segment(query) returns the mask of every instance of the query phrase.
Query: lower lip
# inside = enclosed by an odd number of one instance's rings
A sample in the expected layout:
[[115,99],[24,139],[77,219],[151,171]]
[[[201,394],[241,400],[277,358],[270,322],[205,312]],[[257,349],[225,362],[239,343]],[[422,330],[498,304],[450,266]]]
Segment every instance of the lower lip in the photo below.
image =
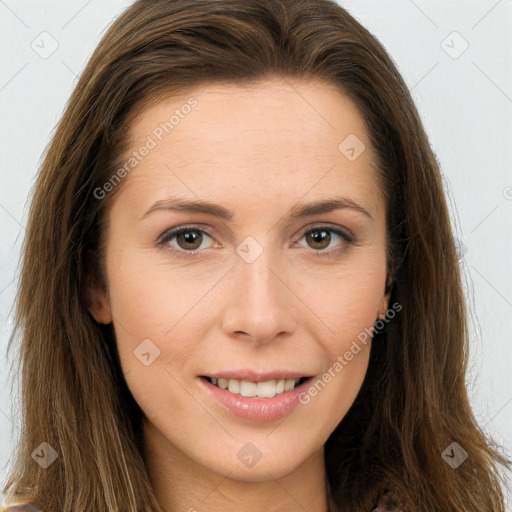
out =
[[299,395],[309,387],[313,377],[307,379],[299,386],[290,391],[282,393],[271,398],[261,398],[257,397],[249,398],[236,394],[232,393],[213,384],[205,377],[199,377],[200,382],[215,399],[226,409],[236,416],[254,421],[265,422],[271,422],[282,418],[288,415],[300,403],[298,399]]

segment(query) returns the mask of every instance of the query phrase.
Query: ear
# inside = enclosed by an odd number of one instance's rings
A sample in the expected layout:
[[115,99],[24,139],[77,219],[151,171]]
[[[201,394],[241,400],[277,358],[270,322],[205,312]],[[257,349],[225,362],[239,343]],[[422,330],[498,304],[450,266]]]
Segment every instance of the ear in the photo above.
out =
[[97,323],[106,324],[111,323],[112,319],[108,293],[104,284],[99,278],[92,278],[89,283],[87,292],[88,304],[88,310]]
[[378,319],[383,319],[385,316],[388,309],[388,306],[389,296],[384,296],[381,300],[379,307],[378,314]]
[[379,307],[378,314],[378,318],[382,320],[385,316],[388,309],[391,292],[392,284],[392,280],[391,276],[388,275],[386,283],[385,292],[385,294],[381,300]]

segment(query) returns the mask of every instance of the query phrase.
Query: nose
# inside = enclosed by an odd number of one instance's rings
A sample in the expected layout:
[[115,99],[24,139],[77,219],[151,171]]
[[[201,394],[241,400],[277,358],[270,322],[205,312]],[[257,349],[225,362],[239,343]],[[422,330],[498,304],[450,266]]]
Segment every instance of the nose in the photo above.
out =
[[225,306],[223,318],[223,330],[229,336],[241,339],[250,339],[260,344],[269,343],[279,336],[289,335],[295,331],[297,324],[297,313],[296,309],[297,299],[292,288],[288,283],[288,274],[284,265],[278,265],[278,259],[271,256],[270,251],[264,250],[260,256],[250,264],[242,258],[236,261],[235,267],[231,273],[231,286]]

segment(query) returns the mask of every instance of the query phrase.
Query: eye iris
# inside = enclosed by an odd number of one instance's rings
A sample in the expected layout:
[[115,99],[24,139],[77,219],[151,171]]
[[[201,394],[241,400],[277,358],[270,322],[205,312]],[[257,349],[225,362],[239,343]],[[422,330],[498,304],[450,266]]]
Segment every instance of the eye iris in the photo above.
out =
[[[309,240],[313,240],[313,248],[324,249],[329,245],[331,237],[328,231],[321,229],[316,229],[311,231],[307,236]],[[317,243],[324,244],[319,247]],[[325,245],[325,240],[327,242]]]
[[[201,242],[202,236],[198,231],[185,231],[187,232],[182,232],[176,235],[176,238],[181,248],[188,249],[196,249],[200,246]],[[197,244],[192,247],[188,246],[183,246],[180,241],[185,241],[186,244],[195,243]]]

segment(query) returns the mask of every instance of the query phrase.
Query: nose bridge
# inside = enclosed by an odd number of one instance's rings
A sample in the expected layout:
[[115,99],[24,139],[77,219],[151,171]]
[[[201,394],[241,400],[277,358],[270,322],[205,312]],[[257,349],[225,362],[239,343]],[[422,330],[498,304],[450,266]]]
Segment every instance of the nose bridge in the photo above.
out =
[[281,279],[277,277],[282,271],[277,253],[266,248],[253,262],[243,261],[239,263],[243,286],[245,286],[247,292],[245,295],[249,301],[257,301],[261,298],[267,298],[266,304],[277,300],[276,294],[280,295],[282,291],[284,276],[279,276]]
[[278,252],[262,246],[252,239],[241,243],[237,250],[239,258],[236,262],[234,271],[236,283],[236,291],[229,302],[224,319],[224,328],[231,333],[244,333],[259,342],[266,342],[270,341],[281,332],[292,332],[295,328],[295,318],[293,313],[292,292],[286,287],[286,271]]

